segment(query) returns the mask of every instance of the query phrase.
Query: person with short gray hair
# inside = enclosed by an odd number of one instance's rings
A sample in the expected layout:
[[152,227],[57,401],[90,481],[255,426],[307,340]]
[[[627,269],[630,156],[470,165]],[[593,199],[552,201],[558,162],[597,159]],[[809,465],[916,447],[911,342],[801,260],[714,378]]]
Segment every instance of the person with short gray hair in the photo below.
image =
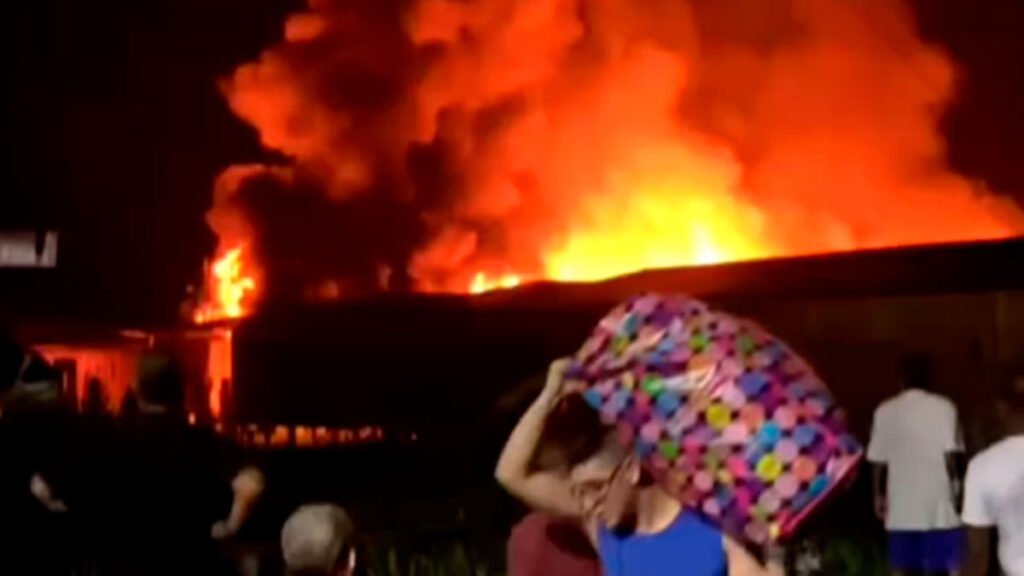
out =
[[351,576],[354,572],[356,564],[356,555],[353,543],[354,533],[354,525],[345,510],[336,505],[324,503],[305,505],[296,510],[286,521],[283,527],[281,537],[282,552],[287,574],[291,576]]

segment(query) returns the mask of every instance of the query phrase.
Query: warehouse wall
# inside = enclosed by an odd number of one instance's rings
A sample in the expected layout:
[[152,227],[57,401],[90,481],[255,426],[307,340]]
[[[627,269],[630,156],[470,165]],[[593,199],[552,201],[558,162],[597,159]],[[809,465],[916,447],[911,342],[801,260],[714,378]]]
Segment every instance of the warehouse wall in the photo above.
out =
[[1014,292],[860,298],[780,300],[725,304],[761,321],[811,358],[849,411],[855,427],[863,433],[867,433],[874,406],[898,390],[898,362],[908,353],[924,353],[933,361],[936,390],[951,397],[960,407],[970,445],[986,444],[996,433],[992,413],[998,379],[1005,377],[1005,367],[1024,363],[1024,292]]
[[[316,425],[438,425],[445,421],[463,430],[487,419],[485,410],[529,375],[543,372],[546,360],[572,351],[609,305],[589,302],[582,306],[469,308],[433,309],[430,304],[398,307],[337,306],[289,313],[278,318],[248,319],[235,333],[236,401],[240,421]],[[998,370],[1008,363],[1024,362],[1024,292],[847,298],[751,298],[716,301],[722,308],[758,320],[811,359],[849,412],[853,427],[866,438],[875,406],[899,389],[899,361],[909,353],[924,353],[933,360],[937,391],[950,396],[960,407],[970,445],[984,445],[997,433],[991,416]]]

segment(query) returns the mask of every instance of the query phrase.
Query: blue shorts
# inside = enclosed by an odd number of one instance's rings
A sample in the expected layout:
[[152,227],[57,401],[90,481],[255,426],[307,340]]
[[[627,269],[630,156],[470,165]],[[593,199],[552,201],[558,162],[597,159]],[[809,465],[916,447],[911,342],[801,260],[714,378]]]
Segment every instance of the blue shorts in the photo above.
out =
[[890,567],[894,570],[905,572],[942,572],[959,569],[964,565],[966,544],[964,530],[960,528],[953,529],[926,531],[889,531],[888,536],[888,554]]

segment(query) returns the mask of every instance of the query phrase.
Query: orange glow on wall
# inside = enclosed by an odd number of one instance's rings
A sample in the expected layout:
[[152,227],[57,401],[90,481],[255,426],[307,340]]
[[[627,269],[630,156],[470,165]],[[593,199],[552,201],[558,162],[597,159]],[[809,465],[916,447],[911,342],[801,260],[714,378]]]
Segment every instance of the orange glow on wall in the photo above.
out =
[[108,409],[113,413],[118,410],[125,393],[134,386],[138,376],[138,364],[143,348],[85,347],[78,347],[66,345],[42,345],[33,348],[49,362],[59,367],[73,361],[75,368],[75,394],[80,408],[86,396],[89,381],[96,378],[102,385],[106,396]]
[[223,413],[223,399],[230,397],[231,392],[230,388],[233,378],[232,333],[231,329],[216,329],[211,332],[208,342],[207,372],[206,379],[209,385],[208,392],[208,400],[211,415],[219,421]]

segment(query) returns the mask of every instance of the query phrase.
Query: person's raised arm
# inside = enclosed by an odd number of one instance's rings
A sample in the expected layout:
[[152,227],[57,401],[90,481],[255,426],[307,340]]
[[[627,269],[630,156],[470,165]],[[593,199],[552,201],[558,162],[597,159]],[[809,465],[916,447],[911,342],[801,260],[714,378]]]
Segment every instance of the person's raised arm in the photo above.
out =
[[566,517],[577,518],[581,516],[581,510],[568,477],[565,473],[545,470],[537,471],[531,469],[531,462],[539,444],[548,417],[562,395],[562,381],[569,362],[566,358],[551,363],[543,390],[527,411],[523,415],[507,440],[496,467],[495,476],[498,482],[511,494],[533,508]]
[[983,528],[978,528],[969,526],[967,530],[968,554],[966,568],[964,572],[964,576],[987,576],[989,572],[991,537],[991,529]]
[[[229,481],[232,494],[231,506],[227,516],[212,526],[211,535],[216,539],[230,538],[236,535],[249,519],[265,488],[265,478],[260,468],[256,466],[235,442],[223,437],[213,436],[206,445],[211,451],[208,457],[220,467],[221,479]],[[205,432],[212,434],[212,429]]]
[[49,483],[38,472],[31,477],[30,482],[29,489],[32,495],[47,509],[52,512],[56,512],[60,513],[67,512],[67,508],[63,501],[59,498],[55,497]]
[[872,489],[875,513],[880,521],[885,522],[887,515],[887,465],[889,457],[888,445],[880,409],[875,411],[867,453],[867,459],[872,465]]
[[233,496],[231,508],[227,518],[215,524],[212,530],[213,537],[219,539],[232,536],[238,532],[248,519],[251,514],[255,504],[263,493],[264,487],[264,478],[262,473],[258,468],[249,466],[242,469],[233,479],[231,484]]

